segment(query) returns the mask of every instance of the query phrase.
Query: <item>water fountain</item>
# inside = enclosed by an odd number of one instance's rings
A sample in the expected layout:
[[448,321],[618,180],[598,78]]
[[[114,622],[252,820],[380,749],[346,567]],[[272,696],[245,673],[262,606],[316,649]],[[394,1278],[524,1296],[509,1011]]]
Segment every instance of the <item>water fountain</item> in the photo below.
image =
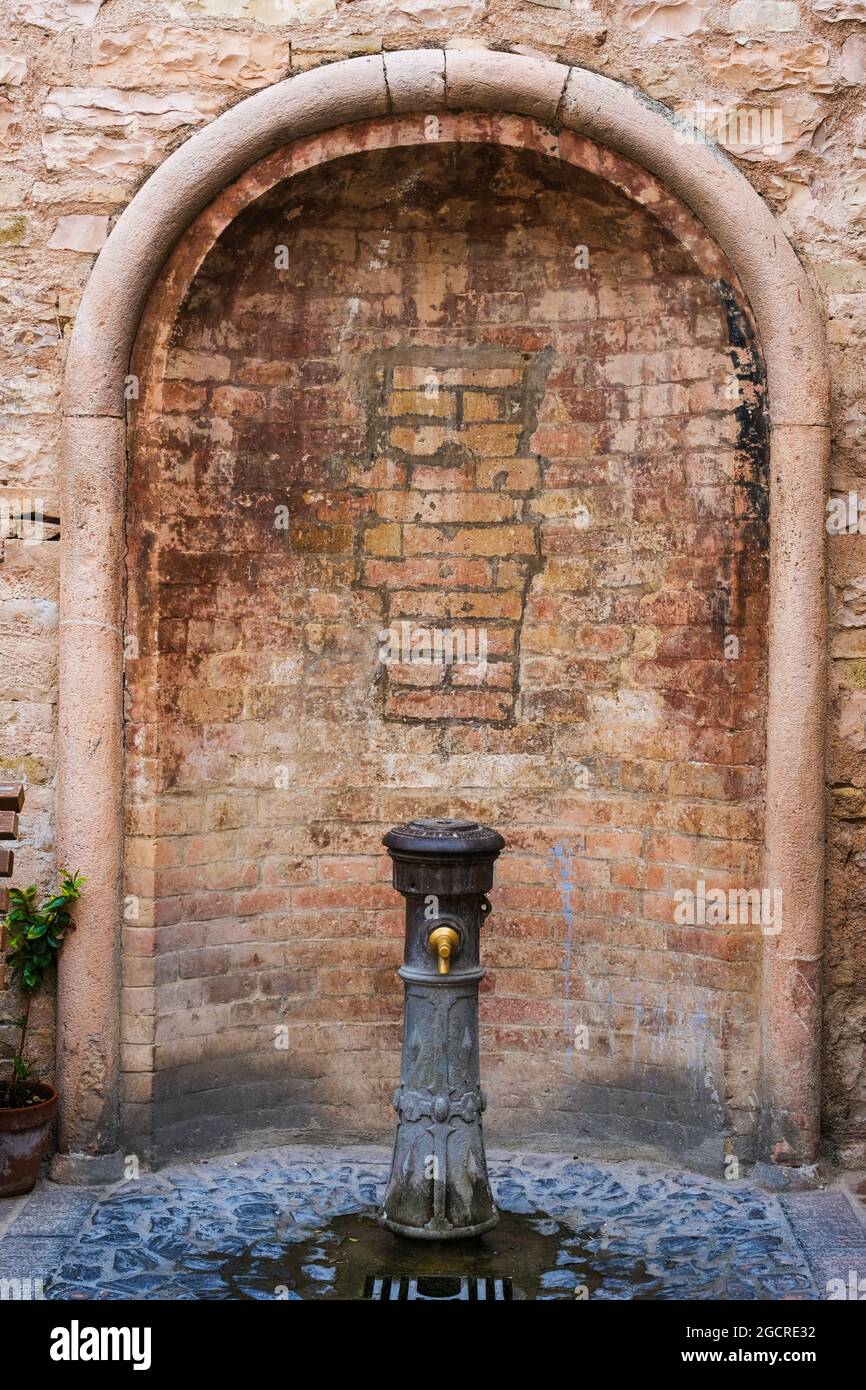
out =
[[392,1099],[398,1118],[391,1174],[378,1221],[395,1234],[426,1240],[458,1239],[481,1235],[499,1220],[489,1183],[480,1118],[487,1102],[480,1085],[478,1025],[478,989],[485,972],[479,962],[480,929],[492,909],[486,895],[492,886],[494,862],[506,843],[498,832],[468,819],[418,819],[390,830],[383,839],[393,863],[393,885],[406,899],[405,956],[399,973],[405,984],[404,1029],[400,1083]]

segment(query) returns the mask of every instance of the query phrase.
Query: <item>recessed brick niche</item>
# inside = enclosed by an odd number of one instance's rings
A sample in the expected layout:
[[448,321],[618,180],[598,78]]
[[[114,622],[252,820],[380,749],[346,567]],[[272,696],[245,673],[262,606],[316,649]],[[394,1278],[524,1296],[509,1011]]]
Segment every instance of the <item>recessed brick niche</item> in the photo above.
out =
[[[532,122],[513,121],[511,148],[494,142],[481,118],[450,118],[449,137],[380,150],[366,127],[316,139],[330,159],[255,197],[207,250],[208,219],[168,270],[138,344],[142,388],[130,455],[128,726],[124,1047],[127,1143],[162,1155],[287,1134],[322,1142],[386,1137],[398,1063],[402,910],[379,845],[384,829],[410,815],[469,814],[497,826],[507,838],[484,940],[483,1049],[491,1141],[634,1146],[695,1159],[750,1151],[758,1044],[759,928],[676,925],[673,894],[681,886],[760,886],[767,534],[760,366],[737,289],[677,205],[641,175],[643,200],[689,230],[683,240],[604,178],[549,155]],[[486,663],[381,662],[380,633],[403,627],[484,632]],[[166,321],[172,289],[195,268],[179,311]]]

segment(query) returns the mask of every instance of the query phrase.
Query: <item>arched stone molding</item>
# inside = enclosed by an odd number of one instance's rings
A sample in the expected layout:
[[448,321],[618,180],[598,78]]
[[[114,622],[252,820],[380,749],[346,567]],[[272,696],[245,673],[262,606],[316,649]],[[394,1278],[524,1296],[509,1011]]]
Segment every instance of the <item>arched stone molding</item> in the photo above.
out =
[[403,113],[479,111],[531,116],[544,126],[585,136],[646,170],[691,210],[732,266],[752,309],[767,369],[771,435],[770,480],[771,558],[765,857],[764,882],[783,892],[783,931],[765,938],[762,1058],[765,1151],[783,1161],[809,1162],[816,1154],[820,1114],[820,969],[823,879],[823,767],[826,633],[824,578],[824,510],[829,439],[829,389],[822,321],[804,270],[763,200],[721,151],[636,90],[588,71],[545,60],[481,50],[423,50],[352,59],[306,72],[240,102],[173,153],[146,182],[119,220],[91,274],[78,311],[66,362],[61,493],[65,532],[61,576],[58,838],[61,861],[88,871],[89,888],[77,914],[79,926],[64,954],[58,996],[58,1081],[62,1105],[55,1176],[74,1181],[117,1175],[122,831],[122,652],[126,381],[133,342],[153,285],[172,249],[201,211],[249,166],[292,141],[352,123]]

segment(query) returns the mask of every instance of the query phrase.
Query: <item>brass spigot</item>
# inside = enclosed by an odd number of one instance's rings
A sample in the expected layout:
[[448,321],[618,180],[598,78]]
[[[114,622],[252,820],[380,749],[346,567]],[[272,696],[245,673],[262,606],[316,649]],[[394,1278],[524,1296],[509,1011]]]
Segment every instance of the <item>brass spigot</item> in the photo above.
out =
[[451,926],[441,926],[434,929],[430,934],[428,940],[428,946],[431,951],[438,956],[440,974],[448,974],[450,969],[450,959],[459,944],[459,935]]

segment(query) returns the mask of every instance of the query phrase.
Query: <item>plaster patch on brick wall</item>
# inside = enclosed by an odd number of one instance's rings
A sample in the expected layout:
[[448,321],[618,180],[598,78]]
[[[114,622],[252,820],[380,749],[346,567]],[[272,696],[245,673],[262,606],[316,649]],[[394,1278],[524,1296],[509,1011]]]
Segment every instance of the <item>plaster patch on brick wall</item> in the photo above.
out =
[[862,690],[846,694],[840,701],[838,721],[838,736],[858,752],[866,752],[866,694]]
[[277,81],[288,74],[291,62],[291,41],[275,34],[235,31],[202,30],[163,25],[140,25],[129,29],[101,34],[93,40],[93,71],[98,82],[123,88],[139,88],[176,86],[179,80],[187,79],[204,86],[233,86],[252,90]]
[[829,47],[821,42],[790,48],[782,48],[770,45],[758,45],[707,58],[707,65],[710,71],[719,76],[726,86],[740,92],[773,91],[788,87],[802,87],[811,92],[824,93],[834,90],[835,81],[829,67],[830,53]]
[[21,85],[28,67],[24,51],[10,43],[3,42],[0,45],[0,84],[12,87]]
[[324,20],[337,12],[336,0],[166,0],[165,8],[173,19],[196,19],[222,17],[233,20],[273,25],[308,24]]
[[57,406],[57,393],[52,383],[39,376],[35,369],[25,369],[14,376],[6,378],[0,386],[0,409],[11,415],[42,415],[53,414]]
[[20,129],[14,105],[7,96],[0,95],[0,139],[6,147],[6,159],[11,158],[10,149]]
[[221,103],[218,97],[205,93],[178,93],[159,95],[142,91],[101,88],[52,88],[48,94],[42,109],[46,121],[101,128],[122,127],[134,134],[141,128],[165,131],[206,123],[219,113]]
[[148,137],[135,139],[115,138],[99,135],[86,136],[63,131],[51,131],[42,136],[42,147],[47,168],[53,171],[86,171],[104,176],[129,180],[138,179],[148,165],[156,163],[161,150],[156,141]]
[[11,9],[14,16],[24,22],[49,32],[59,32],[67,29],[72,25],[91,27],[105,0],[11,0]]
[[707,112],[724,114],[713,115],[709,135],[731,154],[750,163],[771,160],[779,164],[790,163],[798,154],[810,149],[824,116],[824,108],[820,101],[803,90],[785,88],[770,100],[766,97],[752,105],[736,105],[730,102],[717,104],[700,102],[695,108],[682,107],[679,113],[694,122],[693,110],[699,114],[699,126],[707,121]]
[[108,218],[103,216],[81,215],[70,215],[60,218],[48,243],[50,249],[63,249],[86,253],[94,253],[99,251],[105,243],[108,233]]
[[866,223],[866,172],[856,171],[847,175],[844,180],[842,200],[844,205],[853,210],[857,223]]
[[816,16],[826,22],[835,23],[850,21],[866,22],[866,0],[813,0],[812,7]]
[[687,37],[707,27],[707,16],[713,0],[653,0],[652,3],[632,5],[627,10],[628,23],[654,42]]
[[800,5],[794,0],[735,0],[728,13],[727,24],[734,31],[747,34],[759,34],[767,32],[787,32],[796,31],[800,26]]
[[375,6],[379,14],[389,12],[417,27],[436,30],[447,29],[455,25],[469,24],[482,20],[487,10],[486,0],[385,0]]
[[834,591],[837,597],[833,612],[834,623],[835,627],[866,627],[866,576],[855,576],[841,585],[835,586]]
[[0,438],[0,467],[15,479],[16,486],[29,491],[34,485],[52,474],[55,464],[55,460],[50,441],[42,437],[17,430],[10,423]]
[[851,85],[861,85],[866,79],[866,40],[861,34],[851,34],[845,40],[842,46],[839,63],[841,72],[845,82]]

